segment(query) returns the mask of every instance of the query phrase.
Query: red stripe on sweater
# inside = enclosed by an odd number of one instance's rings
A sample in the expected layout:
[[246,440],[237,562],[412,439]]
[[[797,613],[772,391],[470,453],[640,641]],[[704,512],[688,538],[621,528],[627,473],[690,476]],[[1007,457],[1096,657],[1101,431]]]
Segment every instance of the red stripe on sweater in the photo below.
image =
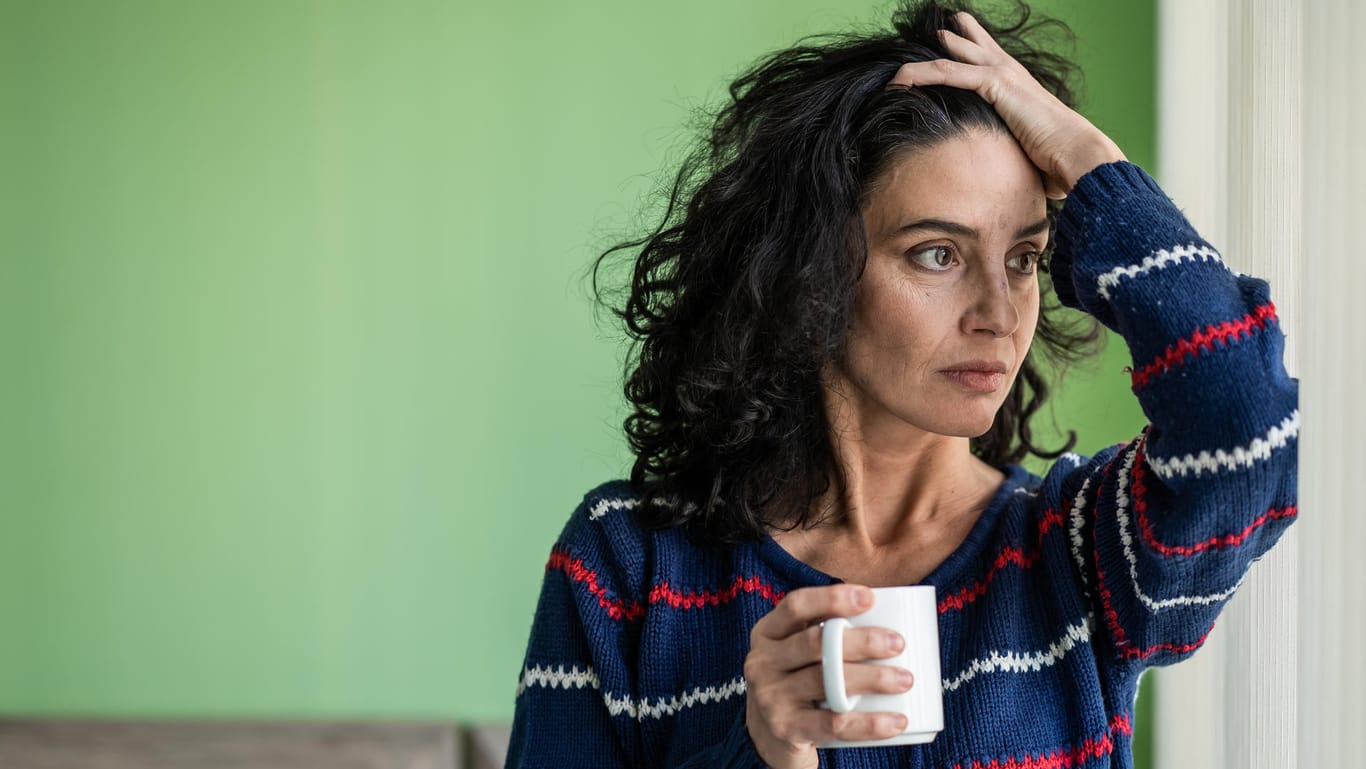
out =
[[[1104,573],[1100,566],[1100,553],[1095,551],[1095,564],[1099,593],[1102,605],[1102,611],[1118,652],[1124,659],[1146,659],[1161,650],[1181,654],[1195,651],[1204,643],[1214,628],[1212,624],[1199,639],[1192,643],[1179,645],[1175,644],[1162,643],[1143,648],[1131,646],[1120,623],[1118,614],[1114,607],[1112,595],[1106,586]],[[1097,489],[1096,506],[1099,503],[1106,478],[1124,455],[1121,451],[1104,467],[1104,475]]]
[[1043,536],[1051,529],[1055,527],[1060,527],[1065,521],[1064,515],[1059,511],[1052,509],[1048,509],[1044,514],[1043,518],[1040,523],[1039,536],[1041,541]]
[[566,551],[555,549],[551,555],[546,569],[560,569],[573,580],[584,584],[590,593],[596,597],[600,606],[604,608],[613,620],[636,620],[644,615],[646,609],[637,602],[628,603],[619,599],[608,598],[606,589],[599,584],[597,572],[585,567],[582,559],[575,559]]
[[1216,343],[1226,343],[1245,335],[1250,337],[1254,331],[1261,330],[1269,322],[1277,320],[1274,304],[1269,302],[1256,308],[1240,319],[1209,326],[1171,345],[1152,362],[1131,373],[1132,386],[1136,390],[1148,385],[1153,378],[1182,364],[1188,359],[1212,350]]
[[1297,516],[1297,506],[1293,505],[1280,509],[1271,508],[1238,533],[1216,536],[1192,545],[1167,545],[1157,539],[1146,514],[1148,506],[1145,497],[1148,490],[1146,483],[1145,457],[1141,443],[1138,457],[1132,472],[1132,495],[1141,533],[1147,547],[1167,556],[1179,555],[1188,556],[1213,549],[1238,547],[1242,545],[1253,532],[1270,521]]
[[970,763],[959,763],[954,765],[954,769],[1068,769],[1109,755],[1115,751],[1115,743],[1111,736],[1115,732],[1129,737],[1132,733],[1129,717],[1122,714],[1110,719],[1109,732],[1096,738],[1086,738],[1078,745],[1056,749],[1047,753],[1029,754],[1021,758],[1012,757],[1004,759],[977,760]]
[[[1113,603],[1111,594],[1106,586],[1105,575],[1100,565],[1100,553],[1096,549],[1093,554],[1097,578],[1098,591],[1102,605],[1102,612],[1116,647],[1122,654],[1130,648]],[[1111,473],[1123,456],[1122,449],[1103,467],[1101,479],[1097,485],[1095,499],[1089,514],[1094,518],[1102,496],[1105,484]],[[1092,538],[1098,542],[1098,538]]]
[[1131,659],[1135,658],[1146,659],[1156,653],[1163,651],[1181,654],[1197,651],[1205,642],[1215,626],[1211,625],[1196,641],[1185,644],[1177,644],[1165,643],[1157,644],[1144,648],[1131,648],[1124,651],[1124,656]]
[[1014,564],[1022,569],[1027,569],[1036,564],[1041,555],[1043,538],[1052,528],[1061,526],[1064,521],[1062,514],[1050,508],[1044,514],[1038,530],[1038,544],[1029,554],[1016,547],[1005,547],[999,552],[987,574],[981,579],[953,594],[944,597],[938,604],[938,613],[944,614],[950,611],[960,610],[985,594],[996,574],[1010,564]]
[[1112,597],[1105,583],[1105,576],[1097,561],[1096,566],[1098,589],[1102,604],[1102,611],[1116,647],[1121,653],[1127,657],[1131,649],[1125,633],[1119,621],[1119,617],[1113,605]]
[[732,601],[741,593],[757,593],[775,605],[784,598],[785,592],[776,589],[756,576],[746,578],[737,576],[728,588],[712,591],[708,591],[681,593],[675,590],[666,582],[652,588],[649,598],[650,604],[665,603],[674,608],[689,609],[707,606],[715,606]]
[[1018,548],[1006,547],[997,556],[987,574],[981,579],[955,593],[944,597],[938,604],[938,612],[942,614],[963,608],[985,594],[996,573],[1009,564],[1015,564],[1023,569],[1030,568],[1037,560],[1040,555],[1037,551],[1027,554]]
[[[653,587],[648,598],[648,604],[664,603],[676,609],[690,609],[724,604],[733,600],[741,593],[757,593],[775,605],[785,596],[785,592],[777,589],[757,576],[747,577],[737,576],[729,587],[719,590],[683,593],[674,589],[666,582]],[[635,620],[644,616],[645,608],[638,602],[628,602],[608,597],[606,588],[601,586],[596,572],[586,567],[581,559],[575,559],[567,551],[556,549],[552,553],[546,568],[561,570],[575,581],[583,584],[613,620]]]

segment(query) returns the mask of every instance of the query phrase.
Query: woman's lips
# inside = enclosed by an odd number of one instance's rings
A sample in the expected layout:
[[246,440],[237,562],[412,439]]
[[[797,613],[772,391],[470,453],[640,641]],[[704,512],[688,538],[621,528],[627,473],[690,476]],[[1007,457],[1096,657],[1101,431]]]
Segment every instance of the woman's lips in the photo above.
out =
[[1005,380],[1005,374],[995,371],[973,370],[947,370],[940,372],[964,388],[972,391],[986,393],[994,392],[1000,389]]
[[1010,369],[1006,362],[998,359],[984,358],[960,361],[948,368],[939,371],[964,389],[981,393],[991,393],[1000,389],[1005,382],[1007,373]]

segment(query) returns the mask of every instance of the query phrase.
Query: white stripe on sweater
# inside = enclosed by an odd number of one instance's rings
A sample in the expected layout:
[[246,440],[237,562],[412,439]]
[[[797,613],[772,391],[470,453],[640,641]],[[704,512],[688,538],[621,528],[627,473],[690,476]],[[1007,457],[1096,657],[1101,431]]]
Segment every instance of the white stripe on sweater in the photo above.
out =
[[604,499],[597,502],[590,508],[589,515],[590,520],[596,520],[602,517],[609,511],[634,509],[638,504],[638,500],[633,498],[626,499]]
[[648,718],[657,719],[667,715],[671,716],[684,709],[695,705],[722,701],[745,692],[746,688],[744,677],[740,676],[720,686],[697,687],[685,693],[667,698],[659,698],[652,704],[648,697],[636,703],[628,697],[614,697],[609,694],[604,694],[604,699],[612,716],[626,714],[642,722]]
[[563,664],[555,668],[538,666],[525,668],[516,690],[516,696],[519,697],[529,688],[537,687],[570,689],[571,687],[581,689],[588,687],[596,690],[600,688],[600,682],[595,672],[587,665],[582,671],[576,666],[571,666],[567,672]]
[[1179,595],[1168,599],[1156,600],[1144,593],[1140,586],[1137,568],[1137,559],[1133,546],[1132,522],[1127,511],[1129,506],[1128,485],[1130,476],[1137,454],[1136,449],[1130,449],[1124,465],[1120,471],[1116,491],[1116,514],[1123,552],[1128,563],[1128,569],[1135,592],[1140,601],[1153,613],[1176,606],[1199,606],[1215,604],[1224,601],[1234,594],[1248,574],[1247,569],[1233,586],[1224,591],[1206,595]]
[[[639,504],[639,500],[635,498],[627,498],[623,499],[604,499],[597,502],[589,509],[589,520],[598,520],[611,511],[635,509]],[[652,504],[658,507],[677,507],[677,500],[657,499]],[[684,507],[685,514],[697,510],[695,503],[689,502]]]
[[1169,251],[1159,250],[1144,258],[1140,264],[1115,268],[1098,278],[1097,291],[1107,302],[1110,298],[1109,290],[1117,286],[1122,279],[1133,279],[1139,276],[1187,261],[1213,261],[1223,265],[1222,259],[1216,250],[1208,246],[1190,245],[1178,246]]
[[999,671],[1015,673],[1034,672],[1055,665],[1070,651],[1079,644],[1089,643],[1091,635],[1090,623],[1084,620],[1067,628],[1058,640],[1049,644],[1047,649],[1035,652],[992,651],[984,656],[974,660],[952,679],[944,678],[943,687],[946,692],[956,690],[978,675]]
[[1149,456],[1147,460],[1154,473],[1164,479],[1191,474],[1198,478],[1203,471],[1213,474],[1223,470],[1231,471],[1253,466],[1257,461],[1268,459],[1274,451],[1284,448],[1290,440],[1297,437],[1300,424],[1300,416],[1297,408],[1279,424],[1274,426],[1263,436],[1255,438],[1246,446],[1238,446],[1230,450],[1218,449],[1212,454],[1208,451],[1201,451],[1199,455],[1191,455],[1162,459]]
[[[648,697],[638,702],[627,696],[617,696],[604,692],[601,696],[611,716],[627,715],[641,721],[671,716],[684,709],[695,705],[720,702],[745,692],[745,680],[740,676],[719,686],[697,687],[678,695],[651,701]],[[521,696],[528,688],[539,687],[554,689],[589,688],[601,690],[600,680],[591,667],[570,666],[566,671],[564,664],[554,668],[537,666],[525,669],[517,690],[517,697]]]
[[1086,514],[1085,505],[1086,497],[1092,478],[1088,476],[1084,481],[1080,490],[1074,499],[1069,518],[1069,537],[1071,553],[1078,568],[1078,574],[1083,590],[1088,592],[1089,586],[1086,574],[1086,566],[1084,554],[1084,543],[1081,532],[1084,526]]

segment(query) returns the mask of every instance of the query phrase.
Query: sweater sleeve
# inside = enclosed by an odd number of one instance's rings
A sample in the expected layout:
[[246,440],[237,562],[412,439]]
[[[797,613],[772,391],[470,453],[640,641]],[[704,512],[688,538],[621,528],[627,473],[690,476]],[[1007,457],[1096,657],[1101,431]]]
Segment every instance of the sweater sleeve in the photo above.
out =
[[1297,514],[1298,383],[1283,368],[1284,341],[1266,281],[1233,273],[1148,175],[1135,165],[1121,162],[1103,165],[1080,179],[1059,216],[1053,266],[1054,285],[1063,304],[1088,312],[1124,338],[1132,355],[1131,384],[1149,423],[1134,441],[1104,451],[1080,467],[1055,466],[1070,513],[1071,544],[1081,580],[1117,657],[1145,665],[1171,664],[1193,653],[1205,640],[1219,611],[1242,582],[1251,564],[1272,547]]
[[[641,532],[635,527],[618,527],[611,534],[593,511],[615,501],[594,492],[578,507],[550,553],[517,690],[512,731],[505,765],[508,769],[646,767],[658,766],[642,736],[638,716],[642,709],[636,667],[641,641],[642,619],[648,606]],[[739,720],[726,726],[724,739],[675,765],[681,768],[762,769],[763,765],[746,730],[742,710]]]

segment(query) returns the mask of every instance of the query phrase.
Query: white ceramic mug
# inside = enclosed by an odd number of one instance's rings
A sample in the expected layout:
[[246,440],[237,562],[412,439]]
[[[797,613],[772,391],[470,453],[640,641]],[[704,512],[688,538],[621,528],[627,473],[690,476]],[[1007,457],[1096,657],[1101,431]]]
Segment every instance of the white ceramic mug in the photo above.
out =
[[[873,588],[875,599],[872,608],[852,618],[833,618],[822,624],[822,662],[826,699],[822,706],[836,712],[899,712],[907,715],[907,727],[902,733],[889,738],[863,741],[830,741],[817,747],[864,747],[930,743],[944,727],[939,649],[938,616],[934,586]],[[891,665],[911,670],[915,683],[909,691],[898,694],[876,694],[848,695],[844,677],[843,640],[845,631],[852,627],[881,627],[897,631],[906,640],[902,652],[894,657],[867,661],[871,664]]]

